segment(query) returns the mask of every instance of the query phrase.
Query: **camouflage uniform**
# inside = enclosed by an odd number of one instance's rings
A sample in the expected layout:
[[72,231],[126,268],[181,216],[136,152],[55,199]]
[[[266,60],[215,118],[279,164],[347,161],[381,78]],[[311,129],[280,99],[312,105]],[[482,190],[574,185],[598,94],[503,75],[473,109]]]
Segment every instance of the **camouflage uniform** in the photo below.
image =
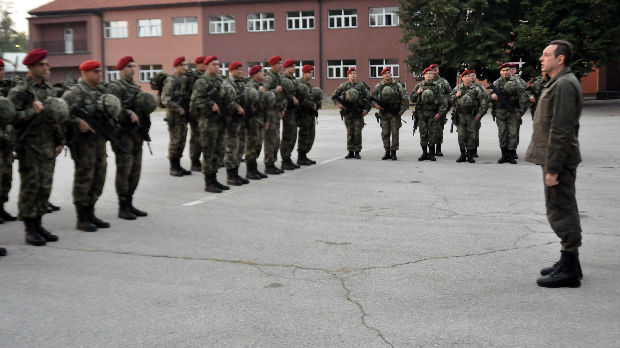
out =
[[309,81],[305,81],[304,79],[300,79],[298,88],[300,89],[305,88],[304,93],[300,92],[300,96],[305,95],[299,102],[298,115],[299,133],[297,146],[298,152],[302,157],[311,150],[315,139],[316,121],[316,113],[320,106],[320,101],[316,101],[312,97],[313,88]]
[[[198,115],[194,115],[188,110],[184,110],[189,114],[187,118],[189,122],[190,130],[189,152],[193,167],[200,164],[200,156],[202,152],[202,149],[200,141],[200,133],[198,125],[199,119]],[[195,82],[204,74],[197,70],[193,69],[184,74],[186,78],[185,83],[184,90],[187,96],[187,100],[190,100]]]
[[530,109],[532,117],[533,118],[537,107],[538,101],[541,95],[544,86],[545,86],[546,82],[542,75],[537,77],[536,78],[533,82],[532,85],[527,88],[529,94],[534,96],[536,100],[534,103],[529,102],[531,103]]
[[[462,83],[456,86],[450,95],[450,104],[454,105],[456,114],[458,118],[457,127],[458,137],[458,141],[461,152],[460,163],[464,158],[464,152],[467,151],[468,159],[473,163],[473,156],[476,145],[476,134],[477,124],[481,122],[475,120],[477,114],[483,116],[486,112],[487,102],[484,94],[474,83],[467,86]],[[460,91],[461,95],[457,98],[456,94]]]
[[296,97],[299,101],[299,96],[297,92],[298,86],[298,82],[295,75],[283,74],[281,79],[287,79],[293,83],[293,90],[286,90],[286,84],[282,86],[286,93],[287,97],[287,106],[285,115],[282,122],[282,136],[280,146],[280,154],[283,161],[291,161],[291,154],[297,141],[298,115],[298,106],[293,104],[293,97]]
[[[168,158],[173,161],[179,160],[182,157],[187,137],[188,123],[190,113],[189,108],[189,99],[185,90],[186,86],[186,77],[175,74],[167,78],[162,91],[161,100],[162,104],[168,109],[166,115],[170,140],[168,152]],[[185,113],[181,115],[178,113],[182,107]]]
[[[384,81],[379,82],[375,87],[373,93],[373,97],[382,101],[388,107],[380,110],[380,125],[382,129],[381,134],[385,151],[397,151],[399,148],[399,130],[402,125],[401,115],[408,109],[409,105],[407,93],[403,85],[398,80],[392,80],[389,84]],[[384,94],[384,89],[389,86],[394,92],[391,98],[385,101]]]
[[[530,95],[531,95],[527,88],[527,84],[526,83],[521,77],[518,73],[513,76],[518,84],[522,95],[521,97],[523,102],[523,108],[521,112],[522,114],[526,112],[527,108],[529,108],[530,104],[529,99]],[[517,136],[517,146],[518,146],[520,139],[520,127],[522,124],[522,119],[521,117],[518,121]]]
[[[246,114],[246,122],[247,132],[245,154],[246,161],[256,161],[260,154],[262,148],[265,135],[265,127],[266,117],[268,110],[268,106],[261,102],[254,111],[253,114]],[[258,90],[263,84],[252,79],[245,86]]]
[[[15,131],[12,125],[8,124],[1,124],[5,122],[0,122],[0,207],[2,207],[2,211],[4,211],[3,205],[8,201],[8,195],[12,185],[12,178],[14,157],[13,152],[15,149]],[[14,83],[8,80],[0,80],[0,96],[4,97],[8,96],[9,90],[13,87]],[[6,115],[0,115],[1,117]]]
[[[438,83],[434,81],[429,83],[422,81],[415,86],[411,95],[411,101],[415,104],[418,120],[420,139],[420,143],[425,155],[427,145],[430,149],[430,153],[434,156],[434,146],[440,143],[441,135],[443,132],[443,123],[442,118],[446,115],[448,108],[447,98],[444,94],[444,88]],[[434,120],[437,113],[441,116],[438,120]],[[417,93],[419,88],[423,88],[423,92]]]
[[[236,101],[232,101],[231,109],[232,114],[226,127],[225,144],[225,151],[224,162],[227,169],[231,169],[238,168],[240,164],[243,151],[245,147],[245,126],[244,128],[245,118],[243,115],[239,115],[236,111],[239,105]],[[243,78],[234,78],[230,78],[225,80],[226,85],[234,89],[237,95],[241,95],[243,92],[247,82],[247,80]]]
[[267,111],[267,115],[266,122],[269,124],[265,131],[264,148],[264,162],[266,167],[274,166],[274,164],[277,159],[277,153],[280,146],[280,128],[281,112],[287,109],[287,105],[286,90],[277,94],[275,90],[277,86],[281,86],[281,80],[282,76],[270,70],[265,73],[266,78],[264,84],[265,90],[275,93],[276,99],[274,106]]
[[[510,154],[515,154],[518,143],[519,128],[520,122],[517,116],[502,104],[500,99],[493,101],[493,110],[496,116],[496,122],[498,129],[499,144],[502,151],[502,163],[508,160]],[[522,114],[525,107],[524,94],[520,86],[513,77],[506,79],[500,77],[492,84],[501,91],[502,91],[508,102],[517,113]],[[508,82],[512,82],[512,87],[506,92],[505,86]]]
[[[348,81],[341,84],[332,95],[332,99],[346,107],[340,114],[344,117],[344,121],[347,132],[347,151],[352,152],[361,152],[362,148],[362,130],[364,126],[364,120],[363,113],[369,112],[371,108],[370,97],[370,89],[362,82],[357,81],[353,83]],[[351,89],[356,89],[358,98],[356,102],[352,104],[348,104],[346,100],[346,92]]]
[[[484,87],[480,84],[476,82],[472,82],[472,84],[476,86],[481,92],[485,99],[484,102],[484,115],[488,111],[489,97]],[[482,121],[475,123],[475,144],[474,157],[477,157],[477,149],[479,146],[479,133],[481,126]]]

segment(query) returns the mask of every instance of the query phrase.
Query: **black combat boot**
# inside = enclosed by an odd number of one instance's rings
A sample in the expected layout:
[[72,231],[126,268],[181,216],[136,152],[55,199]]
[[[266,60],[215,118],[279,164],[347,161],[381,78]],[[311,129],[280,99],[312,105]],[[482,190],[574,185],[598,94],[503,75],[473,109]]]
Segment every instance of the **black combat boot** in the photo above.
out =
[[216,182],[215,174],[208,174],[207,176],[206,174],[205,182],[206,186],[205,187],[205,191],[213,193],[222,193],[222,189],[220,189]]
[[423,153],[418,159],[418,161],[422,161],[430,159],[429,158],[428,152],[427,150],[427,146],[421,146]]
[[460,156],[456,161],[457,163],[461,163],[466,161],[466,151],[464,147],[462,146],[460,146]]
[[257,180],[261,180],[262,178],[257,172],[257,164],[255,160],[247,160],[246,163],[246,179]]
[[4,210],[4,206],[2,203],[0,206],[0,220],[9,221],[16,221],[17,219],[17,218],[13,216],[6,211]]
[[297,168],[295,164],[292,162],[290,158],[288,159],[283,159],[281,163],[281,168],[284,170],[293,170]]
[[55,205],[48,201],[46,205],[47,207],[53,211],[59,211],[61,208],[60,207]]
[[300,165],[307,165],[305,166],[316,164],[316,161],[310,160],[307,156],[305,152],[298,152],[298,157],[297,164]]
[[283,173],[283,171],[275,166],[275,164],[271,164],[266,166],[265,171],[267,174],[276,175]]
[[201,172],[201,162],[199,158],[193,158],[191,161],[191,171]]
[[149,214],[146,212],[138,209],[133,206],[133,197],[129,197],[128,199],[128,203],[129,209],[136,217],[145,217]]
[[180,163],[180,159],[178,160],[179,166],[180,171],[184,174],[182,175],[191,175],[192,173],[191,171],[184,169],[186,168],[181,167]]
[[361,152],[357,151],[354,153],[355,158],[357,159],[361,159],[360,153]]
[[118,217],[122,219],[129,220],[135,220],[137,219],[136,215],[132,213],[130,206],[129,200],[126,198],[119,198],[119,204]]
[[212,174],[214,182],[217,186],[219,189],[224,190],[228,190],[231,188],[228,186],[224,185],[220,183],[217,179],[216,173],[215,173],[213,174]]
[[384,156],[380,159],[385,160],[387,160],[391,159],[391,155],[390,150],[386,150]]
[[516,157],[516,150],[508,150],[507,153],[508,158],[507,158],[509,163],[512,164],[517,164]]
[[0,247],[0,256],[6,256],[7,254],[7,252],[5,248]]
[[243,185],[243,183],[235,171],[235,168],[230,168],[228,169],[227,170],[227,184],[235,186],[239,186]]
[[238,174],[239,170],[239,167],[236,167],[235,170],[235,174],[238,179],[241,180],[242,184],[248,184],[250,183],[248,179],[242,177]]
[[46,242],[55,242],[59,240],[58,236],[55,235],[51,233],[42,226],[42,217],[37,217],[36,220],[37,231],[39,235],[44,238]]
[[88,207],[88,212],[90,221],[98,228],[108,228],[110,227],[110,223],[104,221],[98,218],[95,214],[95,212],[94,205],[92,205]]
[[430,161],[436,161],[435,154],[435,147],[431,145],[429,149],[428,157]]
[[355,156],[353,151],[349,151],[347,155],[346,154],[345,159],[351,159],[355,157]]
[[255,160],[254,159],[255,164],[254,167],[256,174],[257,172],[260,177],[261,175],[261,178],[265,178],[269,177],[265,174],[259,171]]
[[537,279],[537,284],[542,287],[552,288],[567,287],[575,288],[580,286],[580,277],[578,255],[563,251],[562,250],[560,259],[551,273],[550,273]]
[[467,150],[467,159],[468,163],[475,163],[474,155],[474,151],[472,148],[471,150]]
[[478,154],[478,150],[477,152],[478,147],[475,147],[473,151],[473,156],[474,158],[478,158],[479,157]]
[[76,206],[77,218],[76,229],[86,232],[96,232],[97,228],[90,219],[89,214],[89,207],[80,207]]
[[395,160],[393,161],[397,160],[396,151],[397,150],[391,150],[390,155],[391,160]]
[[496,162],[499,164],[502,164],[507,162],[508,161],[507,152],[508,150],[504,149],[506,148],[501,148],[502,155],[500,159]]
[[442,151],[441,150],[441,143],[437,143],[439,144],[436,144],[436,149],[434,153],[434,155],[442,157],[443,155]]
[[[559,263],[559,261],[553,265],[549,267],[542,268],[540,271],[541,276],[545,276],[550,274],[558,267]],[[583,279],[583,275],[579,260],[578,257],[576,261],[577,263],[577,270],[579,278],[579,279]]]
[[0,217],[0,224],[4,224],[4,220]]
[[46,240],[40,235],[38,231],[36,218],[24,218],[25,232],[25,243],[35,246],[42,246],[46,244]]
[[178,159],[170,159],[170,175],[173,176],[180,177],[184,175],[184,171],[180,166],[180,160]]

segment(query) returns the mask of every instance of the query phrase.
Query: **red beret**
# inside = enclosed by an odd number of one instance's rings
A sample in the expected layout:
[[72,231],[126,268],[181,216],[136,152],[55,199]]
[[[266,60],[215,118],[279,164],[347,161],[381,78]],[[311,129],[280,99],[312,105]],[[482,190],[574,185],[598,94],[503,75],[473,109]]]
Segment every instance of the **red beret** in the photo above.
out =
[[385,74],[384,73],[389,71],[390,73],[391,71],[391,67],[384,67],[381,72],[381,75]]
[[517,65],[513,63],[509,63],[511,69],[512,68],[517,68]]
[[194,61],[195,64],[203,64],[204,61],[206,57],[204,56],[201,56],[197,57]]
[[181,56],[181,57],[176,58],[173,63],[174,68],[175,67],[178,67],[180,65],[185,61],[185,57]]
[[214,60],[218,60],[218,57],[213,55],[212,56],[208,56],[204,59],[203,64],[207,65],[208,64],[212,61]]
[[289,67],[296,64],[296,61],[293,59],[289,59],[284,62],[283,67]]
[[2,59],[0,59],[0,67],[4,67],[4,63]]
[[347,71],[347,76],[352,72],[356,71],[356,68],[354,67],[350,67]]
[[499,70],[501,70],[505,68],[510,68],[511,66],[511,64],[509,63],[504,63],[499,66]]
[[470,69],[470,73],[475,74],[475,72],[476,74],[475,69]]
[[79,69],[81,71],[90,71],[101,67],[101,63],[95,60],[87,60],[80,64]]
[[251,67],[249,71],[249,75],[253,75],[261,71],[262,70],[262,66],[258,65],[255,65]]
[[115,68],[116,70],[120,70],[127,66],[130,62],[134,62],[134,61],[133,57],[129,56],[123,56],[118,62]]
[[304,65],[302,68],[302,72],[305,73],[311,72],[314,71],[314,66],[310,65]]
[[434,69],[430,66],[426,68],[425,68],[422,73],[422,75],[425,75],[428,71],[432,71]]
[[436,64],[431,64],[429,67],[432,69],[437,69],[438,67],[438,65]]
[[461,73],[461,77],[468,75],[474,72],[472,71],[474,70],[466,70]]
[[23,58],[22,64],[29,67],[33,65],[47,56],[48,51],[43,49],[38,48],[29,52],[24,59]]
[[229,67],[227,68],[230,70],[234,70],[238,68],[242,67],[242,63],[237,61],[230,63]]
[[278,63],[282,60],[281,56],[273,56],[269,58],[268,63],[270,65],[274,65]]

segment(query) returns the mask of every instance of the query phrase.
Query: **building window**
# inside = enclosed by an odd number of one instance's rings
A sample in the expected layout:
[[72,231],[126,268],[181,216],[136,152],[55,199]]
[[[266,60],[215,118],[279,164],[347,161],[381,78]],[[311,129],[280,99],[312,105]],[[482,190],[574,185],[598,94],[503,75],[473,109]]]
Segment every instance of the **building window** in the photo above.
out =
[[255,65],[259,65],[263,67],[263,71],[265,71],[266,72],[271,70],[271,68],[268,63],[267,61],[262,62],[260,61],[249,61],[248,64],[248,72],[251,67]]
[[249,32],[253,32],[274,31],[275,29],[275,21],[273,13],[251,13],[246,16],[248,21],[247,26]]
[[315,27],[314,11],[296,11],[294,12],[287,12],[287,30],[305,30],[314,29]]
[[[295,77],[300,78],[301,78],[302,74],[303,74],[302,71],[303,65],[310,65],[314,66],[314,61],[312,60],[304,60],[300,61],[297,61],[296,64]],[[313,70],[312,75],[312,79],[314,79],[315,75]]]
[[221,16],[209,16],[209,32],[212,34],[235,33],[236,29],[235,21],[235,17],[232,15],[223,15]]
[[347,70],[352,67],[356,67],[356,60],[328,60],[327,63],[328,75],[328,79],[341,79],[347,77]]
[[369,8],[369,27],[382,27],[399,26],[399,17],[397,13],[399,7],[386,7],[382,8]]
[[115,67],[113,66],[107,66],[105,70],[105,79],[108,83],[109,82],[121,79],[120,78],[120,71],[115,69]]
[[105,23],[104,28],[104,38],[128,38],[128,21],[110,21]]
[[148,37],[161,36],[161,19],[145,19],[141,20],[138,20],[138,37]]
[[194,35],[198,33],[198,28],[197,17],[178,17],[172,19],[173,29],[173,35]]
[[329,10],[328,12],[329,28],[357,28],[357,9],[342,9],[340,10]]
[[369,74],[370,78],[381,78],[381,70],[386,67],[391,67],[392,77],[399,78],[399,63],[398,59],[369,59]]
[[151,79],[153,77],[164,70],[162,70],[162,65],[140,65],[139,68],[140,68],[139,75],[139,81],[142,82],[149,82]]

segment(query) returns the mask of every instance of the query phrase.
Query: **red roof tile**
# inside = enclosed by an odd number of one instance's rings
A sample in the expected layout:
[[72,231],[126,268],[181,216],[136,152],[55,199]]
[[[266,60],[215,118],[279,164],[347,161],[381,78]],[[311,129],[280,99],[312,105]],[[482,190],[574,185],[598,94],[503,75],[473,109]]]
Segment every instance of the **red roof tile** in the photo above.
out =
[[152,6],[181,5],[198,5],[204,3],[225,3],[229,1],[215,0],[134,0],[130,1],[124,0],[55,0],[27,12],[32,15],[40,15],[56,13],[69,13],[95,11],[107,9],[130,8],[148,7]]

